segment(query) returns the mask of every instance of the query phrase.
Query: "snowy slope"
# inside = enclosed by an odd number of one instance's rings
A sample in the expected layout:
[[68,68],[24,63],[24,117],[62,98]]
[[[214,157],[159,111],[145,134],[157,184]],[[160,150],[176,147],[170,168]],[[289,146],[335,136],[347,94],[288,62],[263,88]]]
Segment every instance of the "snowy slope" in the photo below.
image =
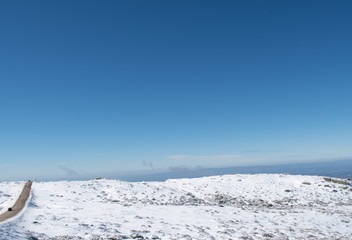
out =
[[0,214],[4,212],[15,203],[22,190],[25,183],[23,182],[0,182]]
[[318,239],[323,238],[332,239],[341,238],[352,239],[352,188],[349,181],[336,182],[322,177],[310,176],[264,175],[229,175],[189,179],[168,180],[164,182],[127,182],[107,179],[86,181],[64,182],[37,182],[33,184],[32,199],[24,215],[14,222],[0,225],[0,239],[23,239],[23,237],[33,236],[42,239],[69,239],[61,236],[71,236],[75,239],[113,238],[120,239],[142,238],[155,239],[284,239],[291,238]]

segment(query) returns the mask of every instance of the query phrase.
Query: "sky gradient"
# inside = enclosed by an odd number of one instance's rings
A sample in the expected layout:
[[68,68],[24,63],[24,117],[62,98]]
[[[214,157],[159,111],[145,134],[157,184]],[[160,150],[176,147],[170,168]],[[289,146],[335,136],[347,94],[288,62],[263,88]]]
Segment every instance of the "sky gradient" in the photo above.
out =
[[352,158],[352,1],[102,1],[0,1],[0,180],[35,178],[65,177],[119,171],[125,172],[170,169],[176,167],[220,167],[255,164],[297,162]]

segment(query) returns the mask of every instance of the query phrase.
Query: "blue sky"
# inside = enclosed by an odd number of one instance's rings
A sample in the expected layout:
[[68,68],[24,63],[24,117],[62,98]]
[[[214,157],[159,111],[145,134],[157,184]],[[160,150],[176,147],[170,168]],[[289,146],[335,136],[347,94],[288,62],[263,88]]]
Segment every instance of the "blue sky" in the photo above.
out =
[[92,1],[1,1],[0,6],[0,180],[94,175],[109,172],[154,171],[176,167],[219,167],[240,165],[297,162],[352,158],[352,18],[350,1]]

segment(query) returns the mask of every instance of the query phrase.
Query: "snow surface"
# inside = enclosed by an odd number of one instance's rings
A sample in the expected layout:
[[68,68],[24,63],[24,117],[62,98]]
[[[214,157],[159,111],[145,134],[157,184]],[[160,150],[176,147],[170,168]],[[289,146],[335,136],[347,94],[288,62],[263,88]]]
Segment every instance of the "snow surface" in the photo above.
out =
[[[352,239],[352,189],[350,181],[340,182],[325,181],[324,177],[270,174],[258,175],[228,175],[189,179],[178,179],[161,182],[128,182],[106,179],[86,181],[38,182],[33,183],[31,200],[23,215],[14,221],[0,225],[0,239],[25,239],[31,237],[43,239],[237,239]],[[1,188],[3,192],[11,188],[5,185],[14,183],[2,183]]]
[[1,213],[6,212],[9,207],[13,206],[21,192],[25,183],[23,182],[0,182],[0,214],[3,214]]

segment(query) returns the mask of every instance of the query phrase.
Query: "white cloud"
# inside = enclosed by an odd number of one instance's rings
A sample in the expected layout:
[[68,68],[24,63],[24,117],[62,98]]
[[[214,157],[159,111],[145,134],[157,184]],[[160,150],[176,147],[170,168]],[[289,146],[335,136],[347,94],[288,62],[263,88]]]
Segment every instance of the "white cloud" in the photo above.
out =
[[171,155],[170,154],[169,159],[176,160],[200,160],[207,159],[205,160],[214,159],[231,159],[238,158],[238,155],[216,155],[200,156],[184,155],[180,154],[178,155]]
[[351,155],[339,149],[328,149],[324,150],[306,151],[300,150],[292,151],[258,151],[247,153],[236,154],[210,155],[188,155],[184,154],[168,155],[169,165],[173,166],[175,165],[179,166],[194,167],[198,166],[207,167],[220,167],[237,166],[260,165],[283,164],[287,163],[312,162],[345,159],[351,159]]
[[190,161],[209,160],[232,160],[237,159],[240,157],[237,155],[206,155],[201,156],[183,155],[171,155],[167,157],[170,158],[168,159],[179,161]]

